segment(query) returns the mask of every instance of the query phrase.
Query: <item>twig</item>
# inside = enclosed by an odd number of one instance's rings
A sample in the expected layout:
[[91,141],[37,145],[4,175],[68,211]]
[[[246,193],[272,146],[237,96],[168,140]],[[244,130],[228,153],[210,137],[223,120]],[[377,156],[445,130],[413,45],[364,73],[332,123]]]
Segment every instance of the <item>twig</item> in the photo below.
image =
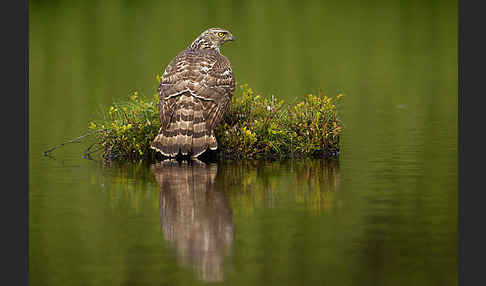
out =
[[92,151],[86,151],[83,153],[85,156],[89,156],[91,154],[99,151],[104,149],[103,145],[102,147],[99,148]]
[[92,153],[99,150],[101,149],[99,149],[97,150],[91,152],[91,153],[85,154],[84,154],[82,158],[90,161],[97,162],[97,163],[101,162],[100,160],[96,160],[91,157],[91,154]]
[[[97,144],[99,143],[97,142],[95,142],[91,144],[83,153],[84,154],[89,154],[92,147],[96,145]],[[94,150],[93,152],[95,152]]]
[[65,145],[73,143],[79,143],[82,138],[83,140],[83,138],[98,132],[101,130],[97,130],[95,131],[90,131],[76,138],[72,139],[68,141],[55,146],[45,151],[44,150],[44,155],[47,156],[49,156],[51,152]]

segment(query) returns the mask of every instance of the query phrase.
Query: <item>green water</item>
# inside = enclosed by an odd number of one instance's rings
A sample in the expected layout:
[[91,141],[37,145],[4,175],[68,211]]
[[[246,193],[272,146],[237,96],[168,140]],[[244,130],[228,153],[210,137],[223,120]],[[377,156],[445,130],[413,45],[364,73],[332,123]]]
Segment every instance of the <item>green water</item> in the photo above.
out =
[[[65,1],[30,1],[29,176],[29,269],[31,285],[191,285],[196,284],[257,285],[457,285],[457,7],[456,1]],[[134,88],[150,97],[156,90],[155,74],[161,74],[168,62],[203,30],[213,26],[225,27],[235,35],[236,41],[223,47],[222,51],[231,60],[238,83],[247,83],[257,91],[283,98],[289,101],[322,88],[325,94],[345,93],[340,114],[345,124],[340,157],[336,160],[302,160],[275,162],[228,162],[210,165],[144,164],[117,164],[83,159],[80,155],[85,145],[75,144],[55,151],[53,159],[41,155],[48,147],[83,134],[89,120],[94,119],[116,99],[125,98]]]

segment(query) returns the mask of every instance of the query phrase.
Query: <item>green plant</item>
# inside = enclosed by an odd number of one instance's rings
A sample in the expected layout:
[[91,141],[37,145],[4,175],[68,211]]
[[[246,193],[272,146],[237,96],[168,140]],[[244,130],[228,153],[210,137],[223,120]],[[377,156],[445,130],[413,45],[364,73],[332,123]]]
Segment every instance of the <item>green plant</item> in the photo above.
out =
[[[342,95],[338,95],[334,98],[326,96],[320,92],[316,95],[310,94],[298,103],[289,105],[273,96],[265,96],[254,92],[248,85],[244,84],[236,90],[228,110],[215,131],[218,142],[218,157],[225,159],[261,158],[276,157],[284,158],[291,157],[327,157],[336,155],[339,150],[339,140],[342,129],[342,124],[339,118],[336,102],[341,101]],[[90,122],[89,127],[95,134],[95,145],[102,146],[104,158],[114,160],[154,159],[157,153],[149,147],[160,126],[158,111],[158,94],[146,99],[135,91],[128,99],[114,104],[110,107],[101,120]]]

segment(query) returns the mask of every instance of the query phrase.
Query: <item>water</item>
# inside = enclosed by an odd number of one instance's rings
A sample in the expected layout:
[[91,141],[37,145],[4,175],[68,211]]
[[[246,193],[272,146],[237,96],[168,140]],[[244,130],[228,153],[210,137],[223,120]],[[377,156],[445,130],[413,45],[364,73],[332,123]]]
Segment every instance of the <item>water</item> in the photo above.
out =
[[[456,1],[376,1],[364,3],[357,1],[325,2],[321,1],[183,1],[30,1],[29,231],[30,247],[30,285],[198,285],[202,284],[251,285],[457,285],[457,8]],[[341,113],[345,126],[339,160],[315,160],[228,162],[213,164],[120,164],[80,158],[81,151],[87,146],[75,144],[55,151],[52,159],[41,155],[46,148],[83,134],[89,120],[99,117],[99,111],[136,89],[149,97],[156,91],[155,75],[161,72],[171,58],[190,43],[203,29],[219,25],[232,31],[238,40],[223,47],[223,53],[232,61],[238,83],[247,83],[256,90],[291,101],[322,88],[325,94],[345,93]]]

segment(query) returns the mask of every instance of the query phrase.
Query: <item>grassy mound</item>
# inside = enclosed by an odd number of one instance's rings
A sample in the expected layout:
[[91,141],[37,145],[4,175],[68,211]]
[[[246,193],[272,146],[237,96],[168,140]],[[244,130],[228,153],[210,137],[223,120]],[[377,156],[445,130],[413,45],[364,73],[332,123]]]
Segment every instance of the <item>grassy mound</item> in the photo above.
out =
[[[217,156],[224,159],[310,157],[323,157],[336,156],[339,151],[339,140],[342,129],[342,123],[339,118],[337,106],[343,95],[338,95],[334,98],[326,96],[320,92],[316,95],[309,94],[301,101],[294,104],[285,104],[283,100],[279,100],[274,97],[255,94],[253,90],[246,85],[241,85],[235,92],[231,104],[222,121],[216,129],[216,135],[218,142]],[[135,91],[128,99],[113,104],[100,120],[89,123],[89,127],[95,135],[95,145],[99,145],[103,151],[103,157],[107,159],[129,160],[148,159],[155,159],[157,153],[149,148],[153,138],[157,135],[160,125],[158,111],[158,94],[146,99]]]

